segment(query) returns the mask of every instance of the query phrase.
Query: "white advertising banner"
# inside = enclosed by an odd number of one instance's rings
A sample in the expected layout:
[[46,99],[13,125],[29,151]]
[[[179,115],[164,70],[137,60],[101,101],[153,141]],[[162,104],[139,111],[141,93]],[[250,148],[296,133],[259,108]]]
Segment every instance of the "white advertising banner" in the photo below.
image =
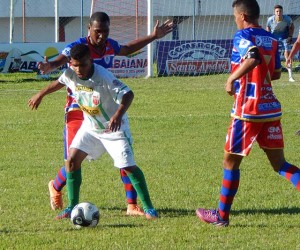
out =
[[[27,72],[37,72],[38,74],[37,64],[39,61],[43,61],[45,56],[47,57],[49,61],[53,60],[69,43],[15,43],[11,44],[0,44],[0,73]],[[121,56],[115,56],[113,63],[113,68],[109,69],[118,77],[137,77],[146,76],[147,72],[147,54],[146,50],[142,50],[127,57]],[[52,73],[56,74],[60,72],[68,66],[64,65],[58,70]]]

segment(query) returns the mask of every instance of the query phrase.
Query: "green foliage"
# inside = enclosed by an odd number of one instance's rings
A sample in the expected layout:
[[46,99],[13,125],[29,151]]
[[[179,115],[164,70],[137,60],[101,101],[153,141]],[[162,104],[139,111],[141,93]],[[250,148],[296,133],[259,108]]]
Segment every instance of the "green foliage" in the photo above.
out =
[[[219,75],[195,77],[177,77],[142,79],[123,79],[135,92],[135,99],[128,112],[130,117],[136,160],[144,172],[153,202],[159,213],[161,218],[155,221],[148,221],[144,218],[125,216],[126,203],[124,189],[117,169],[113,168],[111,159],[106,155],[95,162],[83,162],[83,181],[80,200],[93,202],[99,207],[101,215],[100,222],[96,228],[75,230],[69,220],[59,221],[53,219],[58,212],[50,210],[47,185],[49,180],[54,178],[63,161],[63,148],[62,133],[64,122],[64,113],[63,108],[66,94],[63,90],[45,97],[37,112],[30,110],[27,106],[28,99],[49,82],[36,80],[35,74],[9,74],[0,76],[0,99],[1,105],[0,136],[0,185],[1,189],[0,204],[0,249],[285,249],[300,249],[299,239],[297,233],[300,222],[299,193],[292,185],[272,171],[262,150],[256,144],[250,155],[244,159],[241,170],[241,182],[239,191],[232,207],[231,224],[228,228],[218,229],[199,221],[195,215],[195,208],[200,207],[212,208],[217,207],[222,174],[222,159],[225,136],[230,119],[229,114],[233,100],[224,92],[224,84],[228,75]],[[286,150],[286,159],[299,166],[300,138],[294,135],[299,128],[299,112],[300,108],[299,95],[299,82],[290,84],[285,73],[280,80],[273,83],[275,92],[281,101],[284,113],[282,122],[285,134]],[[67,203],[66,190],[63,200]]]

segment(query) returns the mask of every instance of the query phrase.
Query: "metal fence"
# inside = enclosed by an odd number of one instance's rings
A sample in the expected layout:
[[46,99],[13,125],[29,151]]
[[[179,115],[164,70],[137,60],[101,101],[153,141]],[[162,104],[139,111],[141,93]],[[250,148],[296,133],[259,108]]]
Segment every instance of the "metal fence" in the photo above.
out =
[[91,8],[91,0],[1,0],[0,17],[0,43],[18,43],[22,42],[26,43],[35,42],[58,42],[71,41],[87,34],[87,28],[86,30]]

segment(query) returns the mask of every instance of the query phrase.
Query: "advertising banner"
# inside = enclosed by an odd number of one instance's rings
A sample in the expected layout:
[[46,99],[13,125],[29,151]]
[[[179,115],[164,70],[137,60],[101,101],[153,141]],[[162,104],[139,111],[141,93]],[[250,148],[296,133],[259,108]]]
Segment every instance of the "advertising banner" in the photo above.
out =
[[[184,41],[157,41],[157,71],[159,76],[180,75],[196,75],[209,74],[226,73],[230,71],[230,60],[232,48],[232,40],[188,40]],[[280,55],[283,62],[282,65],[282,71],[286,70],[284,62],[285,60],[283,49],[279,46]],[[299,60],[299,51],[295,56],[295,60]],[[295,70],[299,70],[299,66],[295,66]]]
[[232,45],[232,40],[208,40],[210,41],[202,40],[187,40],[185,41],[159,41],[157,44],[157,71],[159,76],[176,75],[195,75],[230,72],[230,60]]
[[[49,77],[49,75],[44,76],[40,75],[37,68],[37,64],[39,61],[43,61],[45,56],[51,61],[65,48],[68,43],[15,43],[11,44],[0,44],[0,73],[27,72],[37,72],[38,75],[42,77]],[[146,48],[145,50],[139,51],[126,57],[124,56],[115,56],[113,63],[113,68],[109,69],[118,77],[137,77],[146,76],[147,72],[147,53]],[[65,65],[50,74],[59,74],[68,66]]]

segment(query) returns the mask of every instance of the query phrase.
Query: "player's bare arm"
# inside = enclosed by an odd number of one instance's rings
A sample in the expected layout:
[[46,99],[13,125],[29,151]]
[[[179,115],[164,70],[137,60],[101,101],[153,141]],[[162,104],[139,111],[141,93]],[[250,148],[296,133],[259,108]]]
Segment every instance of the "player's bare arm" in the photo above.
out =
[[134,97],[134,95],[132,91],[130,91],[123,95],[122,101],[118,109],[115,114],[111,117],[109,125],[109,130],[113,132],[115,132],[119,130],[121,126],[122,118],[123,116],[130,106]]
[[121,55],[125,56],[135,52],[141,49],[153,41],[157,39],[159,39],[165,36],[172,31],[175,25],[174,25],[173,21],[168,19],[168,20],[164,22],[161,26],[159,26],[159,22],[157,19],[153,32],[149,35],[142,38],[136,39],[132,41],[127,44],[122,46],[119,55]]
[[59,90],[66,85],[61,84],[58,80],[56,80],[54,81],[50,83],[50,84],[33,96],[28,100],[28,105],[32,110],[38,108],[44,96],[48,94],[52,93]]
[[289,27],[289,35],[287,39],[286,40],[287,44],[291,44],[294,31],[294,24],[292,23]]
[[292,64],[293,60],[293,58],[297,52],[300,48],[300,34],[299,34],[296,41],[293,46],[288,57],[286,61],[286,66],[287,66],[291,64]]
[[47,57],[44,57],[44,61],[42,62],[38,62],[38,68],[41,72],[42,74],[46,74],[65,64],[68,63],[68,59],[65,55],[59,54],[56,58],[56,59],[50,62],[49,62]]
[[235,94],[234,82],[241,77],[249,72],[253,69],[261,62],[259,59],[255,58],[247,58],[240,66],[238,69],[229,76],[225,85],[225,91],[231,96]]

